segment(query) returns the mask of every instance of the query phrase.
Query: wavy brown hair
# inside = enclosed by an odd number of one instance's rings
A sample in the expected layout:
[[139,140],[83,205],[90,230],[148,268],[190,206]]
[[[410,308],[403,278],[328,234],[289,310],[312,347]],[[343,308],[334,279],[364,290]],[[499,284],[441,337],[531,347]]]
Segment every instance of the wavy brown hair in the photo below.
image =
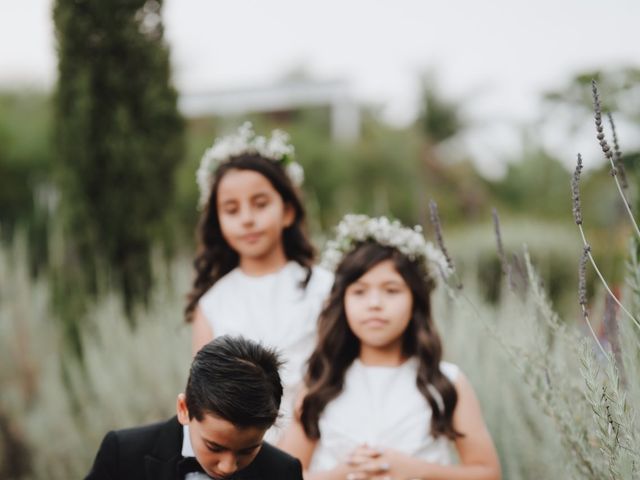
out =
[[[409,287],[413,298],[412,318],[403,334],[402,345],[403,353],[407,358],[415,356],[419,362],[416,385],[433,410],[430,431],[434,436],[444,435],[451,439],[461,436],[453,427],[452,418],[457,401],[457,393],[453,384],[440,370],[439,366],[442,356],[442,345],[431,316],[430,295],[435,285],[427,274],[422,262],[411,260],[394,248],[383,246],[372,241],[360,244],[343,259],[336,270],[335,280],[328,301],[319,318],[317,345],[309,360],[305,380],[307,391],[299,412],[301,422],[307,436],[311,439],[320,439],[319,419],[326,406],[342,392],[346,370],[359,355],[360,342],[348,325],[344,305],[345,289],[381,261],[390,260]],[[436,390],[440,398],[434,395],[432,389]]]
[[185,311],[185,321],[190,322],[200,299],[204,293],[225,275],[239,265],[239,255],[229,246],[222,233],[217,212],[217,192],[221,180],[227,172],[234,169],[255,171],[263,175],[280,195],[285,203],[293,208],[295,215],[293,223],[283,230],[282,240],[286,259],[295,261],[306,269],[307,274],[301,283],[301,288],[306,288],[311,277],[315,251],[307,236],[306,229],[306,214],[300,196],[280,163],[265,158],[258,154],[245,154],[232,158],[217,168],[213,179],[210,197],[200,218],[196,233],[198,244],[197,253],[194,260],[195,276]]

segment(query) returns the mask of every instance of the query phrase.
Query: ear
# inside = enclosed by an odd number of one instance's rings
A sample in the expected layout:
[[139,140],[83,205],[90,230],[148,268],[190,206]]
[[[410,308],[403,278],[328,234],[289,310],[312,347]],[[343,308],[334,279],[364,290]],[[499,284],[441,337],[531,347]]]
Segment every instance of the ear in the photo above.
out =
[[186,397],[184,393],[180,393],[177,398],[176,407],[178,421],[183,425],[188,425],[190,420],[187,406],[186,401]]
[[284,210],[283,223],[285,228],[289,227],[294,223],[295,219],[295,210],[293,206],[289,203],[285,203],[284,206]]

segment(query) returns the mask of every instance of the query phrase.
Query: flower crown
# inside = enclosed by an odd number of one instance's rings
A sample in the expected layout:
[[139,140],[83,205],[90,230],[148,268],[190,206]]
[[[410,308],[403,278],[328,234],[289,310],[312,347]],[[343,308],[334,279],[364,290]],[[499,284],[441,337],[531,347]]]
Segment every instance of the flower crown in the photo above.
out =
[[200,191],[199,208],[202,209],[206,204],[211,193],[212,183],[215,173],[219,166],[227,162],[232,158],[245,154],[256,154],[283,165],[287,174],[295,186],[300,187],[304,180],[304,171],[300,164],[294,161],[294,147],[288,143],[289,138],[288,134],[280,130],[274,130],[270,138],[256,135],[250,122],[245,122],[234,134],[221,137],[215,140],[212,146],[206,150],[202,157],[200,165],[196,173],[196,180]]
[[403,226],[398,220],[391,221],[386,217],[371,218],[366,215],[346,214],[336,228],[337,235],[335,239],[328,242],[323,256],[322,265],[334,272],[342,260],[349,253],[361,242],[372,241],[384,246],[393,247],[410,259],[422,261],[429,276],[433,278],[435,272],[440,271],[445,278],[453,272],[447,262],[445,255],[430,242],[426,241],[422,233],[422,229],[419,225],[412,228]]

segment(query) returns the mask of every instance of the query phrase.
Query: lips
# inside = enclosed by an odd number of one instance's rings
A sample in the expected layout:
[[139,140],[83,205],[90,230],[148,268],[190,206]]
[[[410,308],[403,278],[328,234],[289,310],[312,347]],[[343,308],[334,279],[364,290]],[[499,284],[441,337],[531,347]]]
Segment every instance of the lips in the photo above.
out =
[[361,322],[362,325],[367,327],[374,328],[380,328],[386,326],[389,322],[382,318],[375,317],[371,318],[368,318]]
[[253,232],[255,233],[250,233],[243,235],[240,237],[242,241],[249,243],[254,243],[258,241],[261,237],[263,235],[262,232]]

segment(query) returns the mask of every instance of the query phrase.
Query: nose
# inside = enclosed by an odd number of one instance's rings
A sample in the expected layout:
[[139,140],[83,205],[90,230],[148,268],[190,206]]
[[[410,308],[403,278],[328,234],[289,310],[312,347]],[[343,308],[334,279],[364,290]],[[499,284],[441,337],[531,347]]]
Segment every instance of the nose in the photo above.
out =
[[372,289],[369,293],[367,300],[368,300],[368,304],[369,308],[380,308],[381,304],[381,296],[380,292],[375,289]]
[[238,469],[238,465],[236,456],[229,452],[221,457],[218,463],[217,468],[222,474],[227,475],[234,473]]
[[250,225],[253,224],[254,220],[254,214],[253,209],[248,206],[245,206],[241,208],[240,215],[241,222],[246,225]]

